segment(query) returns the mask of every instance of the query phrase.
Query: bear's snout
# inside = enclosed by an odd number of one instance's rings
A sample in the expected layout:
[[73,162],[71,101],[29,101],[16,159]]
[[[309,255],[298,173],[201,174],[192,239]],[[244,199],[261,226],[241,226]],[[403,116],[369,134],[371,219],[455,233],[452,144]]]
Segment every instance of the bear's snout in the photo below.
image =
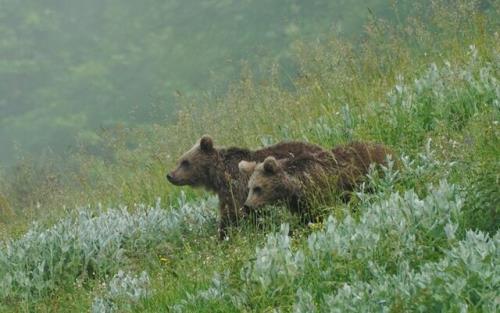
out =
[[174,183],[175,183],[175,179],[173,173],[169,172],[171,173],[167,173],[166,177],[169,182]]
[[176,171],[174,170],[166,175],[167,180],[172,184],[178,186],[183,186],[190,183],[189,181],[184,178],[182,174],[176,173]]

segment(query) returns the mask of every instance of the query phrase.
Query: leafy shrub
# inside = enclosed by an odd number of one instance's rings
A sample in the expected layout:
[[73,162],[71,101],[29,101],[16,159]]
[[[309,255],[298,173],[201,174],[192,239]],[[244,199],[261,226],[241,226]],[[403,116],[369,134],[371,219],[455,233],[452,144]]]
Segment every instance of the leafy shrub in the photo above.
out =
[[428,311],[461,312],[469,311],[478,312],[497,312],[499,307],[497,290],[500,286],[499,280],[500,272],[496,263],[500,247],[500,232],[492,238],[481,232],[468,231],[465,239],[453,245],[445,251],[445,255],[441,260],[422,264],[419,269],[414,269],[405,261],[401,262],[396,273],[392,274],[387,273],[384,268],[370,263],[370,269],[373,277],[369,282],[359,281],[344,284],[335,294],[324,296],[324,302],[326,312],[357,312],[380,311],[386,312],[395,311]]
[[498,80],[496,71],[499,59],[497,55],[491,62],[481,59],[475,46],[469,46],[469,60],[464,64],[453,64],[447,61],[440,67],[433,62],[426,71],[412,83],[405,83],[404,76],[398,75],[396,84],[387,95],[387,102],[376,109],[379,114],[383,111],[388,118],[381,121],[384,126],[380,125],[376,130],[386,142],[399,143],[403,142],[409,145],[420,144],[429,132],[444,129],[448,132],[462,130],[467,124],[471,117],[480,112],[490,109],[499,110],[500,84]]
[[130,309],[132,305],[138,302],[139,300],[147,298],[150,294],[150,280],[147,272],[143,272],[139,275],[135,275],[128,273],[126,273],[120,270],[111,280],[107,291],[104,297],[96,297],[93,302],[92,307],[92,313],[108,313],[115,312],[118,308],[125,309]]
[[[242,310],[265,311],[277,306],[290,306],[296,312],[327,312],[402,311],[461,311],[465,309],[476,311],[493,311],[498,308],[495,291],[500,287],[500,273],[496,262],[500,245],[500,232],[491,237],[481,232],[468,231],[462,240],[457,231],[461,218],[464,199],[459,189],[443,180],[437,186],[429,185],[427,196],[420,198],[412,189],[401,194],[394,193],[364,202],[359,219],[348,214],[342,221],[329,216],[322,230],[311,233],[303,244],[298,241],[295,249],[286,224],[278,233],[268,235],[265,245],[256,248],[255,258],[241,269],[239,287],[230,287],[228,274],[217,280],[215,298],[228,306]],[[207,291],[201,291],[196,294],[189,294],[180,307],[192,305],[202,306],[206,298]]]
[[17,240],[9,240],[2,245],[0,252],[0,299],[19,298],[30,301],[45,296],[62,285],[74,282],[77,278],[84,279],[112,275],[127,262],[127,255],[139,255],[152,250],[166,240],[178,240],[183,231],[202,232],[204,228],[200,226],[214,223],[214,212],[210,209],[213,205],[213,200],[189,204],[180,201],[178,209],[163,210],[159,205],[153,208],[139,207],[132,213],[123,208],[119,209],[111,209],[97,216],[87,209],[81,209],[75,218],[65,218],[49,229],[43,230],[36,225],[21,238]]

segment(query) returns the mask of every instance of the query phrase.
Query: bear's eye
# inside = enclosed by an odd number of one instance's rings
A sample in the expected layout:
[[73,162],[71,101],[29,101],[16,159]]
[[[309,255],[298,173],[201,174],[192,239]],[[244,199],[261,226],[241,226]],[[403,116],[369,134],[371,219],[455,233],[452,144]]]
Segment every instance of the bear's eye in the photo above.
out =
[[262,192],[262,188],[260,187],[254,187],[253,190],[254,193],[259,194]]
[[181,166],[184,167],[188,167],[190,165],[189,161],[185,160],[184,159],[181,163]]

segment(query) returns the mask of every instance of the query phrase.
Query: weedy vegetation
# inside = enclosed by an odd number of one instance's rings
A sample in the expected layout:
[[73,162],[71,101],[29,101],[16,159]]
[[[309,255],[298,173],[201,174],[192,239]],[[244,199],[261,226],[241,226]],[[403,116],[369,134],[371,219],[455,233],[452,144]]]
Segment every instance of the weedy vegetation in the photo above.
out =
[[[500,7],[497,1],[457,1],[450,7],[445,0],[413,5],[414,15],[391,22],[372,16],[359,42],[333,36],[314,42],[295,42],[292,48],[297,73],[283,83],[284,70],[272,65],[265,80],[258,78],[244,66],[240,79],[234,82],[223,96],[208,95],[201,106],[198,99],[180,96],[177,122],[166,125],[152,124],[131,128],[119,127],[104,131],[91,148],[84,145],[62,160],[50,156],[51,162],[22,162],[15,171],[0,173],[1,242],[0,247],[0,312],[354,312],[500,312],[500,159],[500,36],[499,32]],[[351,203],[324,203],[324,218],[316,224],[302,225],[282,207],[272,207],[256,221],[231,229],[228,241],[217,241],[215,200],[201,192],[169,186],[163,176],[179,154],[206,132],[223,144],[256,147],[286,139],[306,140],[327,147],[357,139],[384,143],[397,151],[397,167],[391,161],[381,177],[372,172],[365,184],[355,191]]]

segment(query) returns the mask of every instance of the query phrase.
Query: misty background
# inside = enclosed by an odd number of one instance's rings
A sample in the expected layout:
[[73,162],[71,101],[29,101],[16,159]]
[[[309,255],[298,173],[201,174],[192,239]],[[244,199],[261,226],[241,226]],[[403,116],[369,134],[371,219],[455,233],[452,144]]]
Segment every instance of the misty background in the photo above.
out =
[[[78,145],[92,144],[100,130],[118,125],[138,126],[152,122],[166,124],[175,121],[179,96],[201,97],[207,93],[218,95],[224,92],[229,82],[237,78],[242,68],[247,65],[254,73],[265,72],[270,64],[279,64],[284,81],[297,75],[294,65],[288,57],[296,40],[315,40],[332,33],[354,38],[362,33],[362,25],[371,15],[393,19],[392,1],[374,0],[367,1],[325,0],[234,1],[228,0],[185,1],[177,0],[97,0],[75,1],[51,0],[0,1],[0,166],[10,165],[27,155],[39,156],[48,151],[60,154]],[[399,4],[399,11],[403,12],[404,5]]]

